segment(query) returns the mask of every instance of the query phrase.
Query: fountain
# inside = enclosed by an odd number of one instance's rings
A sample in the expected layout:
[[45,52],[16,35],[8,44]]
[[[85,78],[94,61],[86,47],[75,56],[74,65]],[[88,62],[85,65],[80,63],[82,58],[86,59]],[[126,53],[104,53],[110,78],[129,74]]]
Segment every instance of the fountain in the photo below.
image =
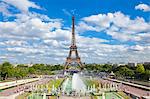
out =
[[46,99],[46,93],[43,94],[43,99]]
[[[49,88],[48,84],[45,85],[45,88],[44,85],[39,85],[40,88],[39,89],[37,85],[36,87],[35,85],[35,89],[40,91],[35,91],[38,93],[36,93],[32,91],[32,94],[27,98],[34,99],[46,99],[47,97],[47,95],[54,95],[54,97],[89,97],[93,95],[97,97],[97,99],[121,99],[122,97],[116,92],[115,92],[118,88],[118,84],[114,83],[107,82],[103,82],[98,84],[98,83],[93,81],[94,79],[92,77],[88,78],[83,78],[82,80],[81,76],[84,74],[80,73],[74,73],[72,77],[72,75],[68,76],[67,77],[63,83],[62,83],[61,87],[56,87],[57,84],[55,85],[55,81],[53,81],[54,83],[50,85],[52,86]],[[57,75],[55,79],[58,79]],[[42,86],[44,87],[40,87]],[[89,79],[91,80],[88,80]],[[48,94],[49,93],[51,94]]]
[[80,77],[79,74],[75,73],[74,73],[72,77],[72,80],[71,78],[67,78],[62,85],[62,92],[68,94],[66,95],[71,95],[69,94],[73,92],[75,96],[75,94],[77,94],[82,93],[80,94],[85,94],[86,92],[86,86]]
[[72,89],[72,85],[71,87],[72,83],[70,79],[71,78],[67,78],[62,85],[62,92],[65,93],[70,93]]
[[72,79],[72,90],[77,92],[80,93],[85,93],[86,91],[86,87],[79,75],[80,74],[74,73]]
[[103,91],[102,95],[102,99],[105,99],[105,93]]

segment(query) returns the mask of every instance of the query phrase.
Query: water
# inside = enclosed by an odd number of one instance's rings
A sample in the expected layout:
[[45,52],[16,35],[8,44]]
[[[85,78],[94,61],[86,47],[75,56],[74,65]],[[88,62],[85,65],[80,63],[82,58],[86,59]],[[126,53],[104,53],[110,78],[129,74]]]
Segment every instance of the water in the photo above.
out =
[[[87,83],[85,86],[84,82],[79,74],[75,73],[74,73],[72,77],[68,77],[63,83],[61,87],[62,91],[61,89],[62,95],[75,96],[80,96],[78,97],[83,96],[89,94],[91,92],[96,93],[97,91],[96,92],[96,88],[95,84],[87,86],[89,85]],[[101,87],[102,93],[102,95],[101,96],[97,96],[98,99],[122,99],[122,97],[115,92],[108,92],[106,93],[105,91],[106,87],[102,88]],[[46,94],[42,93],[39,94],[33,93],[27,98],[30,99],[46,99]],[[112,89],[116,87],[108,86],[110,87],[106,89],[112,90],[114,90]],[[56,91],[56,89],[54,85],[53,84],[52,91]]]
[[69,93],[72,91],[72,82],[70,78],[67,78],[64,82],[62,86],[62,92]]
[[62,92],[68,93],[72,93],[70,92],[75,91],[77,93],[83,93],[83,95],[86,91],[86,86],[79,75],[80,74],[74,73],[72,77],[72,80],[71,78],[67,78],[64,82],[62,86]]
[[74,72],[72,79],[72,90],[77,92],[80,93],[85,93],[86,91],[86,87],[84,83],[80,77],[79,74],[75,73]]

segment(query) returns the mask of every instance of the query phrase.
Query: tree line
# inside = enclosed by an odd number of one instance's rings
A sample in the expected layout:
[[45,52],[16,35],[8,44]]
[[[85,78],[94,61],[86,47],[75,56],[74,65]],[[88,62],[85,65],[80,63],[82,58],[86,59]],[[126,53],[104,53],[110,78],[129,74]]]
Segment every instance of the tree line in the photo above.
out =
[[[55,73],[52,71],[59,70],[63,70],[64,68],[64,66],[62,65],[57,65],[39,64],[33,64],[33,66],[32,67],[28,67],[28,66],[23,64],[19,64],[16,66],[8,62],[3,62],[5,63],[0,64],[0,78],[1,80],[5,80],[9,78],[21,79],[22,78],[27,77],[31,75],[51,75]],[[116,77],[127,78],[132,78],[136,79],[149,80],[150,76],[150,64],[145,65],[141,64],[139,64],[135,67],[131,67],[127,65],[121,65],[121,66],[106,64],[85,64],[84,69],[84,70],[96,72],[103,72],[110,73],[112,70],[115,73]]]
[[137,65],[136,67],[132,67],[127,65],[116,66],[118,65],[102,64],[104,65],[100,64],[86,64],[85,66],[86,70],[90,71],[99,72],[103,72],[110,73],[112,71],[115,73],[116,77],[124,78],[128,78],[133,79],[131,78],[142,80],[149,80],[150,76],[150,64],[144,64],[146,65],[142,64],[137,64]]
[[28,67],[28,66],[23,64],[19,64],[16,66],[15,66],[8,62],[3,62],[5,63],[0,64],[0,78],[1,80],[5,80],[9,78],[20,79],[25,78],[23,77],[28,77],[33,74],[34,75],[51,75],[55,73],[51,72],[57,70],[62,70],[63,68],[63,66],[59,65],[53,65],[37,64],[33,64],[33,65],[32,67]]

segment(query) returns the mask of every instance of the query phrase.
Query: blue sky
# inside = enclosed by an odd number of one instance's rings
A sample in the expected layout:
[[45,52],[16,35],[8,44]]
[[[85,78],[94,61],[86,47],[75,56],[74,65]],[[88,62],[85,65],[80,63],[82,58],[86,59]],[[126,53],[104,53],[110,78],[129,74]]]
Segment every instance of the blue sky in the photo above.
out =
[[41,3],[41,0],[32,0],[37,2],[36,3],[40,5],[46,9],[46,11],[42,11],[42,13],[46,14],[50,17],[58,18],[62,18],[68,20],[68,16],[63,14],[62,10],[64,9],[69,12],[71,13],[72,10],[76,10],[74,11],[77,16],[78,19],[94,14],[105,13],[103,14],[107,13],[119,11],[123,12],[123,13],[128,15],[132,15],[131,18],[135,18],[137,16],[144,17],[146,21],[147,19],[148,21],[149,12],[147,12],[145,13],[139,10],[134,10],[135,6],[141,3],[150,4],[149,1],[150,0],[129,0],[131,1],[123,0],[93,0],[95,1],[89,0],[86,1],[82,0],[65,0],[57,1],[59,0],[52,1],[54,0],[43,0]]
[[85,0],[24,0],[0,0],[0,62],[7,61],[14,63],[64,63],[66,58],[68,54],[70,42],[71,32],[71,16],[74,15],[76,19],[76,34],[78,50],[79,50],[82,61],[88,63],[105,63],[109,61],[113,63],[126,62],[139,62],[150,61],[150,22],[150,0]]

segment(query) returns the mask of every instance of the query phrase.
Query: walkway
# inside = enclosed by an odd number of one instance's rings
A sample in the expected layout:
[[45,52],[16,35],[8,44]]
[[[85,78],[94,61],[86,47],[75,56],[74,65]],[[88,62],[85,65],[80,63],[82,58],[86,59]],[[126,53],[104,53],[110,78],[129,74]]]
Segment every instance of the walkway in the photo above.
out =
[[29,91],[33,90],[37,88],[37,85],[44,84],[49,82],[50,78],[47,78],[43,79],[39,79],[38,81],[32,82],[25,84],[14,87],[7,89],[6,89],[1,92],[0,93],[0,99],[13,99],[20,94],[24,93],[25,91]]
[[0,96],[0,99],[14,99],[19,95],[25,92],[23,91],[20,92],[9,96]]
[[8,82],[4,82],[0,83],[0,89],[4,89],[15,86],[27,83],[39,80],[41,78],[34,78],[30,79],[27,79],[19,80]]
[[[131,94],[138,97],[150,97],[150,91],[146,91],[149,90],[149,87],[146,88],[145,86],[135,84],[127,82],[117,80],[113,79],[108,79],[110,78],[106,79],[111,82],[114,81],[112,82],[116,82],[121,83],[120,89],[125,92],[129,94]],[[145,98],[148,99],[150,98]]]
[[121,83],[129,85],[140,88],[145,89],[150,91],[150,87],[145,86],[132,83],[123,81],[118,80],[114,79],[106,78],[106,80],[109,80],[115,82]]

